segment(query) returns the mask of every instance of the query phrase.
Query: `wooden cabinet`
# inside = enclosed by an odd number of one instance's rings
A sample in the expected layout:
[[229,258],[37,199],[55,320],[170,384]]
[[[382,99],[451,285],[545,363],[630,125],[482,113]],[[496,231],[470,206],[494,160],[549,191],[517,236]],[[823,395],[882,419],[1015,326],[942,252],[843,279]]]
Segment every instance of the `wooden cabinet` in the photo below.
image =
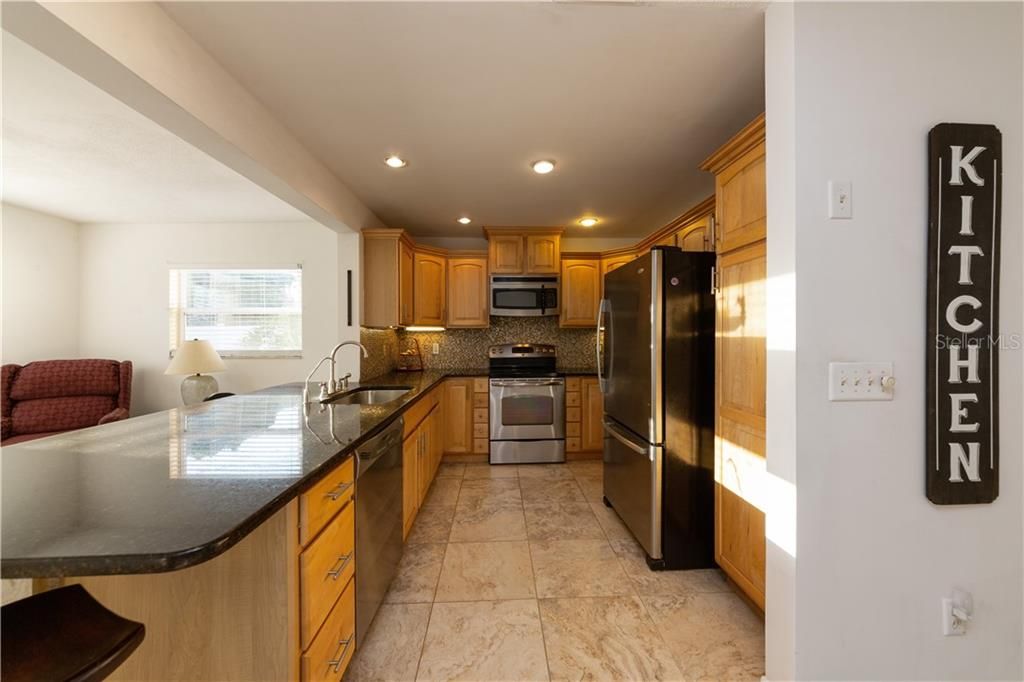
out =
[[560,327],[595,327],[597,314],[601,293],[601,261],[597,258],[568,258],[561,261],[561,302]]
[[762,115],[705,162],[703,168],[716,174],[717,241],[719,289],[716,305],[716,393],[715,548],[716,560],[729,577],[763,610],[765,602],[765,516],[767,480],[765,453],[766,415],[765,387],[766,383],[766,268],[764,160],[764,120]]
[[427,326],[444,326],[446,321],[445,311],[447,294],[446,283],[446,261],[445,256],[417,249],[414,254],[413,324]]
[[560,265],[560,236],[557,232],[552,234],[527,234],[526,239],[526,274],[558,274]]
[[601,258],[601,271],[602,277],[608,273],[636,259],[636,254],[632,253],[627,254],[609,256]]
[[684,251],[714,251],[710,232],[711,216],[705,216],[695,221],[684,226],[676,234],[677,245]]
[[583,377],[581,384],[581,450],[588,452],[603,452],[603,397],[597,377]]
[[363,286],[362,325],[369,327],[392,327],[412,324],[414,313],[414,265],[413,246],[402,230],[364,230],[361,235],[363,242],[362,276]]
[[413,434],[405,438],[403,442],[403,539],[408,536],[419,509],[419,498],[417,484],[418,457],[420,448],[418,433],[414,430]]
[[448,378],[443,386],[444,422],[444,453],[449,454],[456,454],[461,455],[468,454],[472,451],[473,429],[472,413],[473,407],[473,386],[474,380],[470,378]]
[[560,269],[560,242],[561,230],[546,228],[484,228],[488,238],[488,263],[491,274],[558,274]]
[[447,326],[464,328],[489,326],[489,308],[487,266],[487,259],[483,257],[452,257],[448,259],[447,288]]

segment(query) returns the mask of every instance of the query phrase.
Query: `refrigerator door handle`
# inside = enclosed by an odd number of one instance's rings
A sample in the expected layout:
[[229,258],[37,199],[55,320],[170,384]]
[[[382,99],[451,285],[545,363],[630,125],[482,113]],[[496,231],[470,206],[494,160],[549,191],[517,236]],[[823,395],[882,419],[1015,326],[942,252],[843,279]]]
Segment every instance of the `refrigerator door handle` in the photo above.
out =
[[597,377],[598,375],[599,389],[602,394],[606,393],[606,380],[603,374],[604,343],[602,338],[605,332],[605,318],[608,308],[608,299],[602,298],[599,303],[599,308],[597,318],[596,351]]
[[650,456],[649,449],[642,447],[623,434],[618,428],[612,426],[607,420],[603,420],[603,427],[606,432],[621,443],[639,454]]

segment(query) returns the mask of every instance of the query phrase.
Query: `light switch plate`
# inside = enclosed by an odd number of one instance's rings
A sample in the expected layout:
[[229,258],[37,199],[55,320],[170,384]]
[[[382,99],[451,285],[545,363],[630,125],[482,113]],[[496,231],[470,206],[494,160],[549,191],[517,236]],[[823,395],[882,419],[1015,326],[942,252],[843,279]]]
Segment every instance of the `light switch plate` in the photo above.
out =
[[852,218],[852,183],[848,181],[833,181],[828,181],[828,217],[831,219],[848,219]]
[[892,383],[894,379],[892,363],[833,362],[829,364],[829,401],[892,401],[894,394]]

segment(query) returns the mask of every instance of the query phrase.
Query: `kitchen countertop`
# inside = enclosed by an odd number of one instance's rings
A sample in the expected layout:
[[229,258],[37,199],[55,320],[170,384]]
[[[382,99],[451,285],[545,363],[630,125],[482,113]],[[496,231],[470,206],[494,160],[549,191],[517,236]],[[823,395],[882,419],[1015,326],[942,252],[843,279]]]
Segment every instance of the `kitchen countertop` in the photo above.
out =
[[316,404],[303,416],[302,383],[288,384],[187,407],[178,408],[6,447],[2,454],[2,559],[0,569],[3,578],[17,578],[151,573],[177,570],[210,560],[228,549],[332,470],[446,376],[480,376],[485,370],[429,370],[421,372],[396,372],[364,381],[363,385],[397,385],[413,387],[411,393],[385,405],[331,405],[322,412]]

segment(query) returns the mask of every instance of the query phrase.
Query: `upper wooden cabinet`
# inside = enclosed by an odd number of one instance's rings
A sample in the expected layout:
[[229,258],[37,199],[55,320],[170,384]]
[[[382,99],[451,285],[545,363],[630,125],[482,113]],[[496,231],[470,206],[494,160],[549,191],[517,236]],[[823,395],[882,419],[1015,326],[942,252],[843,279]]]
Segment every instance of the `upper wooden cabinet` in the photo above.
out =
[[446,284],[446,260],[444,256],[425,251],[415,250],[414,255],[413,325],[445,326],[447,293]]
[[485,228],[488,238],[489,269],[491,274],[558,274],[560,265],[560,239],[561,231],[548,228]]
[[368,327],[392,327],[412,324],[414,313],[414,269],[413,246],[402,230],[379,229],[362,231],[363,249],[362,274],[363,287],[362,324]]
[[714,246],[711,239],[711,215],[705,215],[681,228],[676,234],[676,245],[684,251],[714,251]]
[[475,328],[489,327],[489,309],[487,267],[487,258],[483,256],[476,257],[452,257],[448,259],[447,327]]
[[566,258],[561,261],[561,302],[560,325],[564,327],[595,327],[597,314],[601,293],[601,260],[595,256],[587,258]]
[[602,277],[608,273],[630,262],[636,258],[636,254],[631,252],[632,253],[602,257],[601,262],[601,273]]
[[766,238],[766,215],[765,130],[764,115],[761,115],[737,134],[725,145],[702,164],[702,169],[715,174],[716,194],[716,249],[720,254]]

